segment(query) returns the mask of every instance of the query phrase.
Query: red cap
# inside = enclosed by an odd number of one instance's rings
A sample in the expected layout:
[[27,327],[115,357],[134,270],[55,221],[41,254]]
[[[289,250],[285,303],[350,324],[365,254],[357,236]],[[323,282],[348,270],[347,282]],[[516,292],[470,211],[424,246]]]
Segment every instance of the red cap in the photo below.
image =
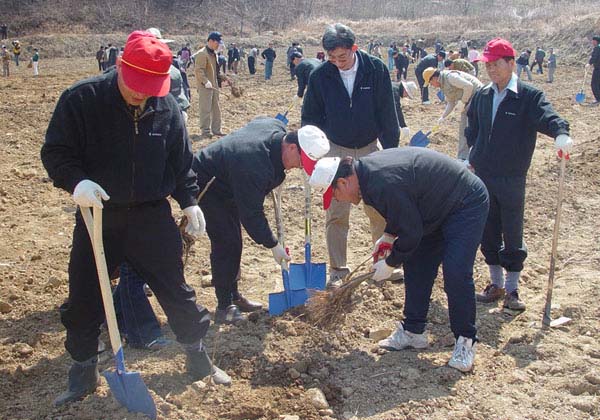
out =
[[329,208],[333,197],[333,187],[330,185],[327,189],[323,194],[323,209],[326,210]]
[[496,61],[504,57],[514,57],[517,55],[510,42],[504,39],[500,38],[495,38],[487,43],[482,54],[479,58],[473,61],[491,62]]
[[128,37],[121,60],[121,73],[126,86],[133,91],[152,96],[162,97],[167,95],[170,90],[170,68],[172,60],[172,55],[171,51],[167,45],[159,40],[152,33],[141,31],[134,31]]
[[306,154],[304,150],[301,149],[301,160],[302,166],[305,171],[309,176],[312,175],[315,166],[318,160],[314,160]]

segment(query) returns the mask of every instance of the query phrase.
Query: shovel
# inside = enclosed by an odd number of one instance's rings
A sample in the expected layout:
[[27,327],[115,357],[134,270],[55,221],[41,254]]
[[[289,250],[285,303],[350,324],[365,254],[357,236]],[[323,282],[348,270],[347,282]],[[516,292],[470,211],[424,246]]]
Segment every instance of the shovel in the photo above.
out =
[[441,91],[443,90],[439,90],[436,95],[437,95],[437,96],[441,103],[445,102],[445,96],[443,92]]
[[305,264],[294,263],[290,264],[290,281],[292,289],[296,291],[295,285],[300,283],[304,285],[299,289],[325,290],[326,281],[326,263],[311,263],[311,194],[310,185],[308,181],[308,177],[305,177],[305,184],[304,188],[305,196]]
[[284,123],[286,125],[287,125],[289,121],[287,117],[287,115],[292,108],[293,108],[295,103],[295,99],[293,99],[287,109],[284,113],[284,114],[279,113],[274,117]]
[[414,134],[409,143],[409,146],[418,147],[427,147],[430,142],[429,136],[439,131],[440,127],[439,125],[436,125],[431,128],[431,130],[425,133],[421,130]]
[[107,381],[111,391],[116,400],[130,411],[142,413],[154,420],[157,416],[156,408],[153,400],[139,373],[126,371],[122,346],[116,318],[103,245],[102,212],[101,207],[94,207],[94,214],[93,218],[89,207],[81,207],[81,212],[92,244],[108,329],[111,344],[113,351],[116,367],[116,372],[104,371],[103,375]]
[[581,88],[579,92],[580,93],[577,93],[575,97],[575,101],[579,104],[583,104],[585,102],[586,96],[584,92],[585,83],[587,74],[587,67],[586,67],[584,72],[584,76]]
[[545,308],[542,321],[543,326],[556,327],[563,325],[571,321],[571,318],[562,316],[554,320],[551,319],[551,310],[556,258],[557,252],[557,247],[560,221],[562,209],[562,205],[564,185],[564,180],[567,156],[561,154],[560,172],[559,181],[557,205],[554,227],[553,234],[552,246],[547,293],[546,298]]
[[[287,261],[284,259],[281,263],[281,267],[284,290],[281,292],[269,294],[269,314],[272,316],[279,316],[290,308],[304,304],[309,297],[304,284],[291,284]],[[281,215],[281,196],[273,191],[271,193],[274,205],[278,235],[280,244],[285,247],[284,242],[284,236],[283,225]]]

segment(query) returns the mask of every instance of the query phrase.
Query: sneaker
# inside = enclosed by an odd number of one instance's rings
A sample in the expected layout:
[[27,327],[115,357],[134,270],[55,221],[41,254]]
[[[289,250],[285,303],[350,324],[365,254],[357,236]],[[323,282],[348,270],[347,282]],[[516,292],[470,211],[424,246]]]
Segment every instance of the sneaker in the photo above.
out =
[[448,363],[448,365],[462,372],[468,372],[472,370],[476,351],[476,342],[472,339],[460,336],[456,341],[454,350],[451,358]]
[[525,303],[519,299],[518,291],[515,290],[505,295],[503,307],[511,310],[520,311],[525,311],[526,307]]
[[224,309],[217,309],[215,312],[214,322],[220,324],[225,324],[232,325],[237,323],[246,319],[244,315],[240,312],[239,308],[235,305],[231,305]]
[[476,298],[477,302],[485,303],[489,303],[494,302],[505,296],[505,289],[498,286],[494,284],[490,283],[485,288],[482,293],[477,293]]
[[427,332],[420,334],[410,332],[404,330],[402,323],[399,324],[397,328],[388,338],[378,341],[378,346],[381,348],[394,351],[400,350],[408,348],[423,349],[428,347],[428,341]]
[[423,101],[422,104],[425,105],[429,105],[432,103],[429,101]]
[[350,274],[350,269],[347,267],[340,268],[329,268],[329,280],[327,283],[327,288],[335,288],[339,287],[344,283],[344,279]]

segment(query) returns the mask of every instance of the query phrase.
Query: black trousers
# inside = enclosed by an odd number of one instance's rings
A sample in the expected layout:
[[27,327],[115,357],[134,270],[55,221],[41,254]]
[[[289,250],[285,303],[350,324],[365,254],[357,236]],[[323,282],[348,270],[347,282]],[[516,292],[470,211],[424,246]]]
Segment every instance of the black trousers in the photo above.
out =
[[600,101],[600,68],[598,68],[594,67],[594,69],[592,73],[591,83],[591,87],[594,97],[596,101]]
[[415,70],[415,74],[420,88],[421,90],[422,102],[424,102],[429,101],[428,88],[429,87],[424,87],[425,82],[423,77],[422,72]]
[[517,272],[522,271],[524,262],[527,256],[527,248],[523,240],[523,225],[525,198],[526,177],[486,177],[478,174],[488,189],[490,206],[481,244],[481,250],[488,265],[500,265],[508,271]]
[[223,309],[232,304],[232,301],[239,298],[238,285],[242,252],[242,239],[241,224],[237,206],[233,199],[223,199],[214,194],[209,190],[199,203],[205,217],[207,233],[211,243],[211,252],[210,256],[212,279],[218,303],[218,308]]
[[255,62],[255,57],[251,56],[249,56],[248,59],[248,66],[249,72],[250,74],[254,74],[256,73]]
[[[180,343],[189,344],[199,341],[207,332],[209,325],[209,315],[206,309],[196,304],[195,290],[184,282],[181,236],[171,214],[171,209],[167,199],[154,202],[146,203],[133,208],[105,209],[103,213],[103,239],[108,271],[112,274],[124,261],[128,262],[150,286],[167,316],[169,324]],[[92,247],[83,219],[77,211],[69,268],[69,299],[61,308],[61,320],[67,331],[66,348],[75,361],[85,361],[97,353],[99,329],[105,318]]]

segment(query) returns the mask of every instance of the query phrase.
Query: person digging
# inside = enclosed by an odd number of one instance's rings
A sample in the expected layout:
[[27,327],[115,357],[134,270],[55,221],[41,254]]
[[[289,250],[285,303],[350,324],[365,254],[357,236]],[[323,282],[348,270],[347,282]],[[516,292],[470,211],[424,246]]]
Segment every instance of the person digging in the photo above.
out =
[[290,261],[290,257],[270,228],[264,212],[264,201],[266,196],[283,182],[289,169],[303,167],[307,173],[311,173],[316,161],[329,151],[329,141],[321,130],[313,126],[306,126],[297,131],[286,132],[285,124],[276,118],[258,117],[240,129],[224,137],[198,152],[194,158],[193,168],[197,175],[197,183],[201,191],[215,178],[199,202],[206,219],[207,232],[211,243],[210,263],[217,301],[215,316],[216,323],[234,324],[244,319],[242,312],[260,311],[262,304],[248,300],[238,289],[242,251],[242,225],[255,242],[271,250],[273,257],[279,265],[283,259]]
[[404,319],[390,336],[378,343],[381,348],[392,350],[411,348],[422,349],[429,345],[425,329],[433,284],[441,264],[443,269],[444,287],[447,296],[451,330],[457,340],[448,365],[466,373],[473,368],[477,340],[475,292],[473,278],[473,265],[488,213],[488,194],[484,184],[462,164],[443,154],[425,148],[407,147],[375,152],[363,158],[323,158],[318,162],[310,179],[310,185],[323,191],[324,208],[328,207],[332,199],[357,205],[362,201],[377,210],[385,219],[385,232],[377,242],[375,254],[383,256],[373,264],[373,280],[380,284],[390,277],[395,267],[404,265],[405,291]]
[[[189,219],[188,233],[197,237],[204,232],[204,216],[194,200],[199,191],[191,168],[193,155],[181,113],[174,98],[169,94],[172,53],[166,45],[147,32],[136,31],[129,34],[122,57],[117,58],[116,67],[105,73],[77,83],[63,92],[52,115],[41,152],[41,159],[55,186],[69,192],[79,207],[103,207],[103,236],[108,272],[112,273],[124,262],[128,262],[150,285],[167,316],[170,326],[187,355],[186,366],[188,373],[196,380],[209,376],[217,384],[231,384],[231,377],[211,362],[203,343],[210,321],[208,310],[197,304],[194,289],[184,281],[181,236],[172,216],[168,196],[172,196]],[[73,361],[68,373],[68,389],[53,402],[58,406],[75,401],[95,391],[98,383],[98,351],[100,328],[105,318],[92,246],[81,212],[77,209],[69,267],[69,297],[60,309],[61,320],[67,331],[65,345]]]

